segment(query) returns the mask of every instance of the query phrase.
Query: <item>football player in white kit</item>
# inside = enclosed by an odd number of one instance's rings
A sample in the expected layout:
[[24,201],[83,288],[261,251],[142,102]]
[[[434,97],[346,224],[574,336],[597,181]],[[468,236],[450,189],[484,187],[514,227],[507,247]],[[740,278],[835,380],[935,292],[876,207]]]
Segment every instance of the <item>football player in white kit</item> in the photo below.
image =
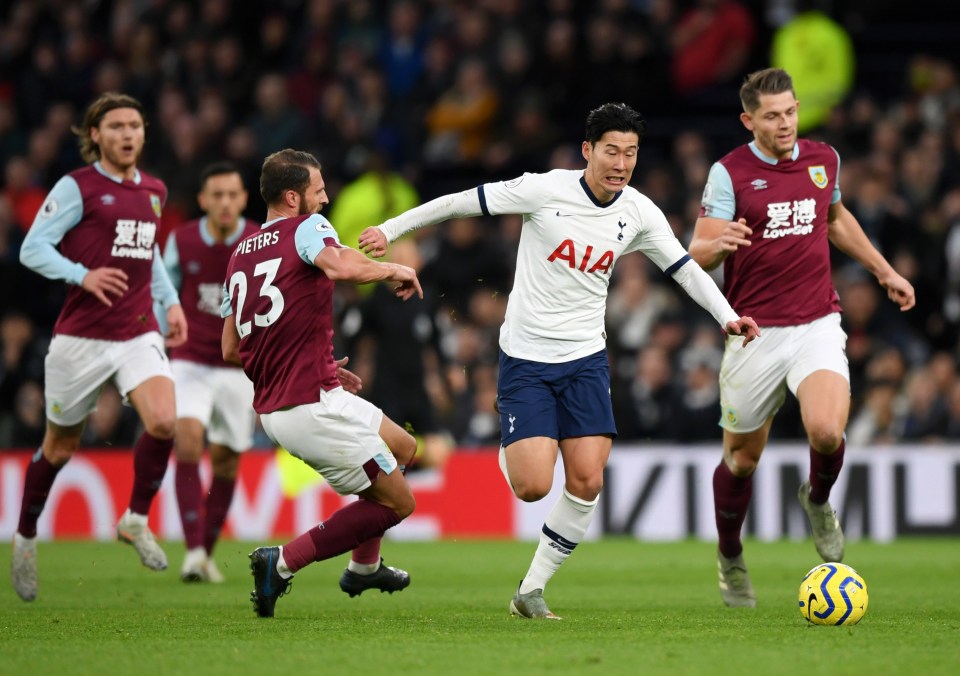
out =
[[359,240],[362,250],[381,257],[391,241],[416,228],[453,218],[521,213],[523,219],[514,284],[499,337],[498,407],[501,420],[500,466],[516,497],[529,502],[540,500],[551,490],[558,451],[564,462],[565,482],[562,496],[546,518],[531,566],[510,603],[511,614],[527,618],[557,619],[542,598],[545,585],[583,537],[593,517],[602,486],[603,473],[616,431],[611,406],[609,370],[605,346],[604,317],[610,275],[619,256],[639,250],[681,285],[728,333],[744,336],[744,346],[760,333],[751,317],[738,317],[710,277],[697,266],[673,233],[663,213],[652,201],[628,185],[637,161],[638,146],[646,126],[641,115],[623,103],[609,103],[589,112],[582,149],[587,168],[531,174],[440,197],[363,232]]

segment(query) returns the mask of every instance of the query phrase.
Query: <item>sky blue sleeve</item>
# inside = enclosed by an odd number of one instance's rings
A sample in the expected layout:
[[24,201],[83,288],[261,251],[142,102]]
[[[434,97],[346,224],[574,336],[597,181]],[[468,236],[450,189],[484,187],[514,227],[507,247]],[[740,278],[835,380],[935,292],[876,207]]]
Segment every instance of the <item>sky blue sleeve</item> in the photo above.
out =
[[54,186],[48,194],[22,244],[20,252],[20,260],[23,265],[50,279],[61,279],[71,284],[80,285],[89,270],[82,264],[69,260],[60,253],[57,247],[68,231],[80,223],[83,213],[83,199],[78,185],[72,177],[64,176]]
[[167,240],[163,255],[163,262],[169,278],[174,287],[179,290],[182,284],[182,271],[180,266],[179,255],[175,233],[171,233]]
[[711,167],[701,201],[704,212],[704,217],[717,218],[731,221],[736,212],[736,201],[731,177],[725,167],[717,161]]
[[320,214],[315,214],[304,220],[299,226],[295,234],[295,243],[298,254],[307,263],[314,266],[316,257],[322,249],[328,246],[332,238],[339,247],[340,242],[335,230],[329,221]]
[[152,267],[151,295],[155,302],[159,304],[164,311],[174,305],[179,304],[179,299],[177,291],[174,287],[168,275],[160,254],[159,245],[154,244],[154,257]]
[[220,312],[221,318],[227,318],[233,315],[233,310],[232,310],[230,293],[226,283],[224,283],[222,291],[222,295],[223,299],[221,303]]
[[835,204],[841,201],[841,194],[839,180],[841,162],[840,157],[838,152],[834,149],[837,156],[837,172],[836,181],[833,190],[831,198],[831,205]]

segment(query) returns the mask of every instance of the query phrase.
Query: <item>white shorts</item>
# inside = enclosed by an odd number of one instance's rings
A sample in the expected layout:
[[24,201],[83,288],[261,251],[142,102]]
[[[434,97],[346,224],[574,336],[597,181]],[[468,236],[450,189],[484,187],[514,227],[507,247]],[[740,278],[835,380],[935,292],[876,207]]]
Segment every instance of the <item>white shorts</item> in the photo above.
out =
[[840,326],[840,314],[834,313],[804,325],[762,328],[762,335],[744,348],[740,336],[728,336],[719,378],[721,394],[721,427],[734,433],[747,433],[758,429],[779,410],[785,399],[786,387],[795,395],[800,383],[817,369],[833,371],[850,380],[845,348],[847,336]]
[[103,385],[112,378],[125,402],[128,394],[139,385],[152,377],[161,376],[173,379],[170,365],[164,350],[163,338],[156,332],[149,332],[127,341],[112,341],[57,335],[52,339],[45,361],[45,393],[47,418],[57,425],[70,426],[80,423],[94,410]]
[[315,469],[339,495],[350,495],[358,493],[372,484],[363,466],[373,459],[382,471],[389,474],[397,467],[396,459],[379,435],[383,414],[381,410],[369,402],[340,388],[329,391],[321,391],[319,402],[260,415],[263,429],[273,441]]
[[176,359],[171,361],[171,368],[174,376],[177,418],[195,418],[205,427],[207,442],[225,446],[236,452],[246,451],[252,446],[255,426],[255,413],[253,409],[254,390],[253,385],[241,369],[228,367],[217,367]]

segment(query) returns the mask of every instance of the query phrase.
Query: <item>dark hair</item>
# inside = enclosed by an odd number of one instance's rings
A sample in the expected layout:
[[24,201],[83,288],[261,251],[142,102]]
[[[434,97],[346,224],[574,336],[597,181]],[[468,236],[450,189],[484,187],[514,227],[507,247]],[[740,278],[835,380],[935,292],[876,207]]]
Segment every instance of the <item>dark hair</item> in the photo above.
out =
[[80,125],[71,127],[71,131],[78,136],[81,155],[86,162],[92,163],[100,159],[100,147],[92,140],[91,129],[98,127],[104,116],[113,109],[130,108],[137,110],[146,125],[143,107],[140,101],[131,96],[114,92],[106,92],[92,102],[86,110]]
[[604,134],[610,131],[627,132],[635,132],[638,136],[638,144],[646,130],[646,124],[642,115],[625,103],[607,103],[591,111],[587,117],[585,139],[592,145],[596,144]]
[[322,168],[319,162],[311,153],[290,149],[284,149],[267,156],[262,166],[260,181],[260,194],[268,206],[277,202],[285,191],[292,190],[304,194],[310,182],[309,167]]
[[200,174],[200,179],[199,183],[201,190],[205,187],[207,182],[211,177],[232,174],[240,174],[239,170],[233,163],[226,161],[221,161],[210,164],[203,168]]
[[789,91],[796,96],[791,76],[784,69],[774,68],[760,70],[747,75],[740,89],[740,99],[744,112],[751,113],[760,106],[760,96],[766,94],[779,94]]

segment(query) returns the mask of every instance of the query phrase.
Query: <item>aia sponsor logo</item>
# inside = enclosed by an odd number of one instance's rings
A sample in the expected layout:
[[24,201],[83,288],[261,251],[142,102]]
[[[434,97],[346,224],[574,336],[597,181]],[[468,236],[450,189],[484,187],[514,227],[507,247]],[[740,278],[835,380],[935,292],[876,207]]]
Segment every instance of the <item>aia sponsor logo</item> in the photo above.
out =
[[548,257],[548,262],[565,262],[569,268],[588,273],[598,272],[602,274],[609,274],[614,262],[614,255],[613,251],[608,250],[596,256],[593,245],[587,245],[582,253],[578,252],[572,239],[565,239]]

